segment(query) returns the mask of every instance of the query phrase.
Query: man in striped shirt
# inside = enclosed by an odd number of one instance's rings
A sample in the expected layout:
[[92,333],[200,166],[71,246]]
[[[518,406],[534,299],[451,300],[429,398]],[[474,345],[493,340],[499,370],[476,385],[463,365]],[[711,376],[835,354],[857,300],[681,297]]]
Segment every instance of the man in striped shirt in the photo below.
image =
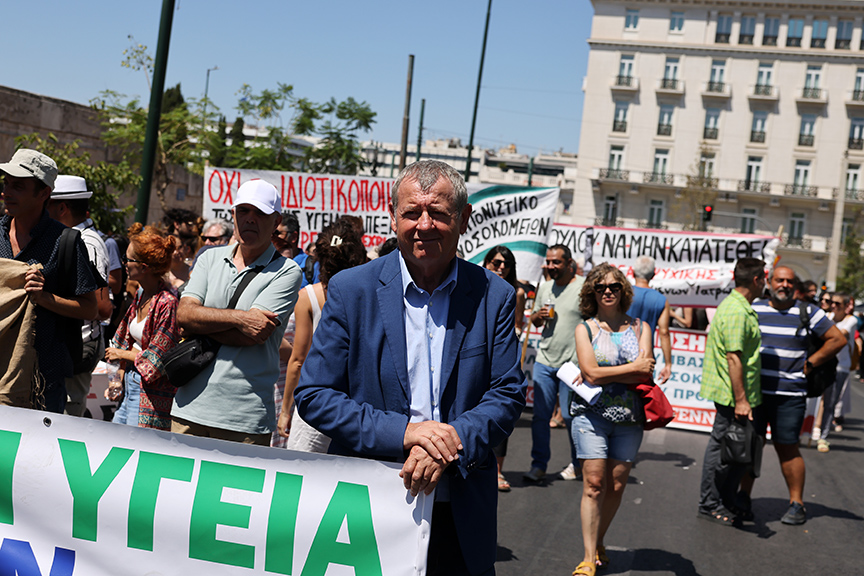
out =
[[[822,310],[813,304],[795,300],[794,293],[796,278],[793,269],[780,265],[772,273],[769,285],[771,298],[755,300],[753,307],[758,315],[762,339],[761,354],[762,358],[761,381],[763,400],[756,419],[764,430],[765,423],[770,424],[773,442],[790,495],[790,505],[780,522],[796,525],[807,522],[803,503],[803,490],[805,479],[805,464],[799,450],[799,436],[805,415],[807,386],[806,377],[810,370],[835,356],[845,343],[844,337]],[[823,346],[807,358],[807,331],[802,325],[801,307],[804,307],[811,331],[823,340]],[[745,493],[753,487],[745,482]]]

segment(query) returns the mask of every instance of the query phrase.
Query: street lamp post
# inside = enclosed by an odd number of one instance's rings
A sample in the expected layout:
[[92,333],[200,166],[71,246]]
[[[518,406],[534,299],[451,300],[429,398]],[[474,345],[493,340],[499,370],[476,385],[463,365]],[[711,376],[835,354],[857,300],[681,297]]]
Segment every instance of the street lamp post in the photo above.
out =
[[208,101],[209,83],[210,72],[214,71],[219,69],[218,65],[211,68],[208,68],[206,73],[205,89],[202,116],[202,139],[206,128],[206,110]]

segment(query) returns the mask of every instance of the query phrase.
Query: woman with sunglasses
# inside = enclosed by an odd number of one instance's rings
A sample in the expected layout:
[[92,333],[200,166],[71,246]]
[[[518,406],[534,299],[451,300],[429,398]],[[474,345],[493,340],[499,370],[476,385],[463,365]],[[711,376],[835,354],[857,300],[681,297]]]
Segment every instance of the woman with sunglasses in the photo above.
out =
[[[515,328],[517,335],[521,335],[522,326],[524,321],[524,313],[526,298],[525,290],[519,286],[516,274],[515,258],[510,249],[501,244],[490,249],[484,257],[483,266],[509,283],[516,291]],[[511,491],[511,486],[502,473],[503,464],[506,456],[508,442],[506,438],[502,443],[494,447],[493,452],[496,458],[498,471],[498,491],[507,492]]]
[[597,567],[605,567],[609,561],[604,544],[604,537],[619,506],[629,474],[643,436],[644,413],[640,397],[627,385],[640,383],[653,378],[654,364],[651,329],[642,322],[626,315],[633,298],[632,286],[621,271],[606,262],[591,270],[582,288],[580,307],[582,317],[587,319],[577,327],[575,333],[578,360],[584,381],[603,387],[593,404],[589,405],[578,395],[574,394],[570,409],[573,416],[572,434],[582,466],[583,488],[581,515],[584,557],[572,574],[594,576]]
[[157,228],[136,223],[129,230],[129,243],[124,260],[129,279],[138,283],[139,290],[104,354],[107,361],[119,361],[124,372],[122,390],[106,389],[106,397],[114,401],[116,393],[122,393],[123,398],[112,422],[136,426],[170,430],[171,424],[170,412],[176,388],[171,385],[163,371],[162,357],[180,340],[176,317],[178,299],[175,291],[164,279],[171,266],[177,242],[173,236],[163,236]]

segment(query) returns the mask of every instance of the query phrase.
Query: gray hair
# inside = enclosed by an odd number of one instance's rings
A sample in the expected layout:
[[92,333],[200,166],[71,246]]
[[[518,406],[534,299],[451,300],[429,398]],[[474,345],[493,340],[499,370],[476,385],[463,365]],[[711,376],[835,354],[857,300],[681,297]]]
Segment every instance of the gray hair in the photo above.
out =
[[206,221],[202,229],[204,233],[208,232],[210,228],[215,226],[220,229],[219,237],[223,237],[233,235],[234,228],[232,224],[224,219],[214,218]]
[[468,197],[466,184],[461,174],[451,166],[438,160],[421,160],[406,167],[397,177],[391,189],[391,201],[394,214],[398,203],[398,192],[403,181],[415,181],[420,185],[421,191],[426,192],[434,186],[440,179],[444,178],[448,180],[452,186],[454,191],[453,204],[457,214],[461,213],[468,204]]
[[638,257],[635,261],[633,267],[635,277],[649,281],[655,276],[655,260],[651,257],[643,255]]

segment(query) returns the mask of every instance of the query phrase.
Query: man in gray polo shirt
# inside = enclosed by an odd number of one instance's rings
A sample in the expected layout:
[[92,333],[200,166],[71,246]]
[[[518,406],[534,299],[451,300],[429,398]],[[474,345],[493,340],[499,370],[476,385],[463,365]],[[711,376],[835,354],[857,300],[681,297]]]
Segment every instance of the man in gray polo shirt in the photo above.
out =
[[[281,220],[280,199],[276,188],[260,179],[240,185],[232,208],[237,244],[210,249],[200,256],[181,299],[177,314],[178,323],[186,334],[205,334],[222,343],[215,361],[185,386],[178,389],[172,410],[172,432],[258,444],[269,445],[271,433],[275,428],[275,405],[273,399],[273,383],[279,375],[279,347],[288,317],[293,311],[301,281],[299,265],[275,252],[270,239]],[[248,273],[256,269],[260,271],[243,292],[235,309],[226,309],[234,291]]]

